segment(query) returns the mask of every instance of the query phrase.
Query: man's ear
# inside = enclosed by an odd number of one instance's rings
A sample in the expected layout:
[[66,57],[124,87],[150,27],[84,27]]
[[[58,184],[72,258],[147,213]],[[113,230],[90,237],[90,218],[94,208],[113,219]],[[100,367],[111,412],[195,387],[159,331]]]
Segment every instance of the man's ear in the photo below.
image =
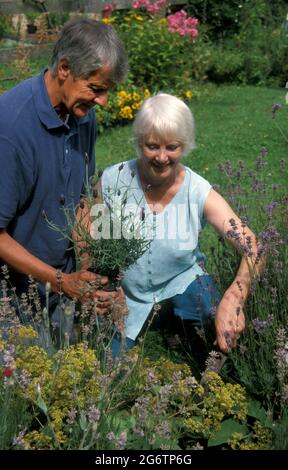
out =
[[57,72],[58,70],[58,76],[59,80],[64,81],[66,80],[71,73],[71,72],[68,60],[64,58],[63,60],[62,58],[58,65]]

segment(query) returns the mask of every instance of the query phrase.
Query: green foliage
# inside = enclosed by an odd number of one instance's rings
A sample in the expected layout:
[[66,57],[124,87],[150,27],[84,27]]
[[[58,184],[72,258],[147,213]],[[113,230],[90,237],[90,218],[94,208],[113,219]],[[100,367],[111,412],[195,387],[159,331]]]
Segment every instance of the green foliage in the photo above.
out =
[[217,434],[208,440],[208,447],[219,446],[219,445],[227,443],[231,437],[232,434],[236,432],[242,434],[244,438],[249,435],[249,428],[245,425],[241,424],[238,422],[232,419],[226,419],[221,425],[221,427]]
[[0,40],[1,38],[9,29],[9,24],[7,15],[0,13]]
[[23,400],[19,399],[19,395],[15,390],[14,378],[8,378],[6,381],[6,387],[0,380],[0,449],[3,450],[11,449],[12,445],[13,439],[18,433],[21,428],[25,428],[26,426],[31,425],[32,420],[31,413],[28,402]]
[[68,21],[70,16],[69,12],[49,12],[49,23],[52,29],[53,28],[58,28],[64,25],[64,23]]
[[241,17],[241,10],[244,2],[240,0],[233,0],[228,2],[224,2],[220,0],[187,0],[187,9],[189,13],[198,18],[201,22],[207,26],[211,38],[216,39],[228,37],[238,32],[239,30],[239,24]]
[[243,53],[241,49],[232,48],[230,49],[222,45],[216,45],[211,56],[207,73],[209,79],[216,83],[224,83],[226,82],[233,83],[241,82],[240,75],[243,69],[244,65],[244,60]]

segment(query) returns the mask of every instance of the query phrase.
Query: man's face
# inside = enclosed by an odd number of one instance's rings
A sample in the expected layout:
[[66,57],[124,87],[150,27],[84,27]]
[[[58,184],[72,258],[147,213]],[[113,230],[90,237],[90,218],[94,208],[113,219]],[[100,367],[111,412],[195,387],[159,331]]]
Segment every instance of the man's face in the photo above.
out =
[[109,78],[111,70],[109,66],[104,66],[89,76],[89,79],[79,78],[74,78],[70,70],[68,70],[68,74],[63,83],[62,88],[62,102],[69,113],[77,117],[82,117],[88,114],[89,110],[97,105],[104,106],[108,103],[108,91],[112,88],[112,84]]

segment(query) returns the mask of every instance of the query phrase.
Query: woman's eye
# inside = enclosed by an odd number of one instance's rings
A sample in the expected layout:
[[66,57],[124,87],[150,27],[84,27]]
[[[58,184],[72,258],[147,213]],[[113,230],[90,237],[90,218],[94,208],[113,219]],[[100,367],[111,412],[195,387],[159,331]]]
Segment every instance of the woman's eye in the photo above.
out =
[[159,147],[157,145],[153,144],[146,144],[146,147],[150,150],[155,150]]
[[172,152],[177,150],[179,147],[179,145],[169,145],[166,147],[168,151],[172,151]]

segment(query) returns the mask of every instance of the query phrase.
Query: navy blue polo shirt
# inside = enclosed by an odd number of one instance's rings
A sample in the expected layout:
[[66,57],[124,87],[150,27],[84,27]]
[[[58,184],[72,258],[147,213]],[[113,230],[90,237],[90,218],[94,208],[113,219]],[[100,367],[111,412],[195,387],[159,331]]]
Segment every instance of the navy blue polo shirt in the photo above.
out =
[[64,199],[67,207],[76,206],[79,202],[87,172],[89,177],[95,170],[95,160],[94,149],[96,137],[95,111],[91,110],[87,116],[80,118],[70,116],[66,124],[61,120],[51,104],[44,80],[45,69],[40,74],[21,83],[0,97],[0,228],[5,228],[10,235],[31,253],[46,263],[69,273],[73,266],[73,254],[69,247],[69,241],[61,239],[60,233],[50,230],[43,215],[43,210],[53,222],[60,226],[66,225],[61,203]]

